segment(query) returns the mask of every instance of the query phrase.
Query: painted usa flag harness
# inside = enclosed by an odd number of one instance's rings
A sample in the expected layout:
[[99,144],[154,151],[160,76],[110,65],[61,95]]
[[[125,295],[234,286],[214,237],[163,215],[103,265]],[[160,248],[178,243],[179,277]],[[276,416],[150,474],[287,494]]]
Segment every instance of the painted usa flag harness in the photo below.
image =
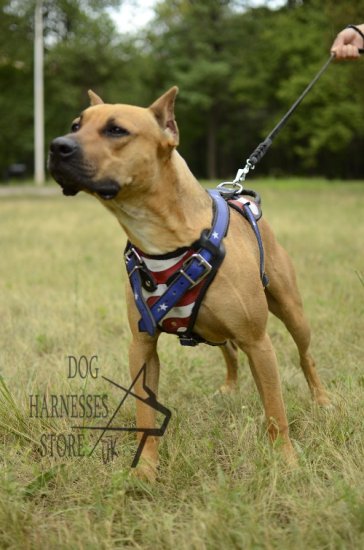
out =
[[229,196],[217,190],[208,190],[213,202],[213,219],[211,229],[202,231],[200,238],[189,247],[179,249],[164,255],[148,255],[128,242],[124,254],[125,263],[137,308],[141,316],[139,323],[139,331],[155,336],[157,330],[177,335],[182,345],[194,346],[202,342],[208,343],[193,331],[199,308],[205,294],[225,256],[225,249],[223,241],[229,226],[230,214],[229,207],[234,208],[248,220],[256,236],[260,254],[260,274],[264,287],[269,283],[264,271],[264,251],[257,221],[261,217],[260,198],[256,193],[246,190],[242,194],[254,196],[258,202],[253,202],[242,195]]

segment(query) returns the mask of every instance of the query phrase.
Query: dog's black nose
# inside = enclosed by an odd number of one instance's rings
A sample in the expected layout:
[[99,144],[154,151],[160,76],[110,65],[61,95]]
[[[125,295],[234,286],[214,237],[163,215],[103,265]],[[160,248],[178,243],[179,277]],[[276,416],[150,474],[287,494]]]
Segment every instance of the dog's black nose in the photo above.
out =
[[64,160],[74,155],[78,149],[78,144],[73,140],[69,138],[65,137],[58,137],[51,142],[50,147],[51,154],[60,158]]

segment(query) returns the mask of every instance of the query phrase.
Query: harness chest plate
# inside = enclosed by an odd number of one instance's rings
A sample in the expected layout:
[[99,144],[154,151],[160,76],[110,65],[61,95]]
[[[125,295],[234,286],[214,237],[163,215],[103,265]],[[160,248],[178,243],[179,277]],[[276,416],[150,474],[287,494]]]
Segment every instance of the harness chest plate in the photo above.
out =
[[[196,345],[204,340],[192,332],[199,308],[206,291],[224,258],[225,252],[223,241],[229,227],[229,209],[228,204],[246,217],[252,226],[259,242],[260,236],[256,221],[262,215],[259,206],[243,196],[235,197],[227,201],[217,190],[209,191],[213,201],[214,216],[211,229],[203,231],[199,240],[189,248],[179,249],[166,255],[152,256],[146,254],[128,242],[124,255],[127,271],[134,295],[135,302],[141,316],[139,323],[139,330],[154,335],[157,330],[179,336],[182,345]],[[261,275],[264,275],[262,259],[263,249],[260,245],[261,259]]]
[[[137,251],[145,267],[154,283],[154,287],[151,291],[147,285],[142,282],[141,289],[142,295],[145,302],[150,310],[163,294],[167,291],[168,285],[190,260],[195,252],[192,248],[184,251],[180,251],[176,256],[170,256],[150,257],[138,250]],[[204,278],[198,282],[193,281],[190,288],[172,308],[167,311],[167,304],[162,302],[159,307],[161,311],[165,311],[166,313],[159,323],[159,328],[164,332],[181,335],[187,332],[192,314],[204,282]],[[143,273],[144,269],[139,272]]]

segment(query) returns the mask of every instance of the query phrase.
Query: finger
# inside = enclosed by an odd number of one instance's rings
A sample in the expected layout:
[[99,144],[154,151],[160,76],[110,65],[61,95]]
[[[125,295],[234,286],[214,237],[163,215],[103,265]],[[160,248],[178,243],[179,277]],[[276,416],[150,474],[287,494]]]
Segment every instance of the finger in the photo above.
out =
[[354,46],[350,44],[345,44],[347,45],[342,45],[331,49],[331,53],[335,54],[335,59],[340,60],[354,60],[359,58],[360,57],[360,53],[359,52],[358,47]]
[[350,44],[347,45],[343,47],[343,48],[346,60],[347,59],[356,59],[360,57],[359,51],[357,46]]

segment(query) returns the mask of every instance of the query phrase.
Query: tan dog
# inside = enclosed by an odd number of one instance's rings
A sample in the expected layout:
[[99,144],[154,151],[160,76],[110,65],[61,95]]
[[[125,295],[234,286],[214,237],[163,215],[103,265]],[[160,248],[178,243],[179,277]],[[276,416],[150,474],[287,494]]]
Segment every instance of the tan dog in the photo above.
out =
[[[198,239],[202,230],[211,226],[212,212],[212,199],[199,184],[175,149],[179,141],[178,131],[174,116],[174,101],[178,90],[175,86],[146,109],[134,106],[104,104],[96,94],[89,92],[91,104],[73,124],[71,134],[54,140],[51,145],[49,162],[51,173],[62,187],[65,194],[73,195],[82,190],[92,193],[115,215],[132,243],[148,255],[164,254],[189,245]],[[228,341],[221,349],[226,363],[227,375],[222,391],[234,390],[237,382],[237,348],[245,352],[264,406],[270,440],[281,437],[283,453],[289,462],[295,462],[295,453],[290,440],[275,353],[266,329],[269,310],[285,323],[298,348],[301,366],[314,399],[319,405],[328,405],[329,401],[317,374],[314,361],[309,352],[310,330],[304,314],[292,264],[286,252],[277,242],[267,222],[263,218],[259,223],[266,255],[266,270],[270,283],[265,291],[260,280],[258,247],[254,234],[248,223],[238,212],[231,211],[229,232],[224,240],[226,256],[201,305],[193,331],[210,342]],[[147,364],[147,385],[158,394],[159,362],[157,352],[158,333],[154,338],[138,330],[139,313],[135,305],[131,289],[128,284],[127,293],[128,316],[132,335],[130,350],[130,369],[133,380],[143,364]],[[149,437],[142,454],[139,473],[150,479],[155,479],[158,460],[158,438]],[[137,427],[155,428],[155,412],[137,400]],[[145,397],[141,384],[135,390]]]

